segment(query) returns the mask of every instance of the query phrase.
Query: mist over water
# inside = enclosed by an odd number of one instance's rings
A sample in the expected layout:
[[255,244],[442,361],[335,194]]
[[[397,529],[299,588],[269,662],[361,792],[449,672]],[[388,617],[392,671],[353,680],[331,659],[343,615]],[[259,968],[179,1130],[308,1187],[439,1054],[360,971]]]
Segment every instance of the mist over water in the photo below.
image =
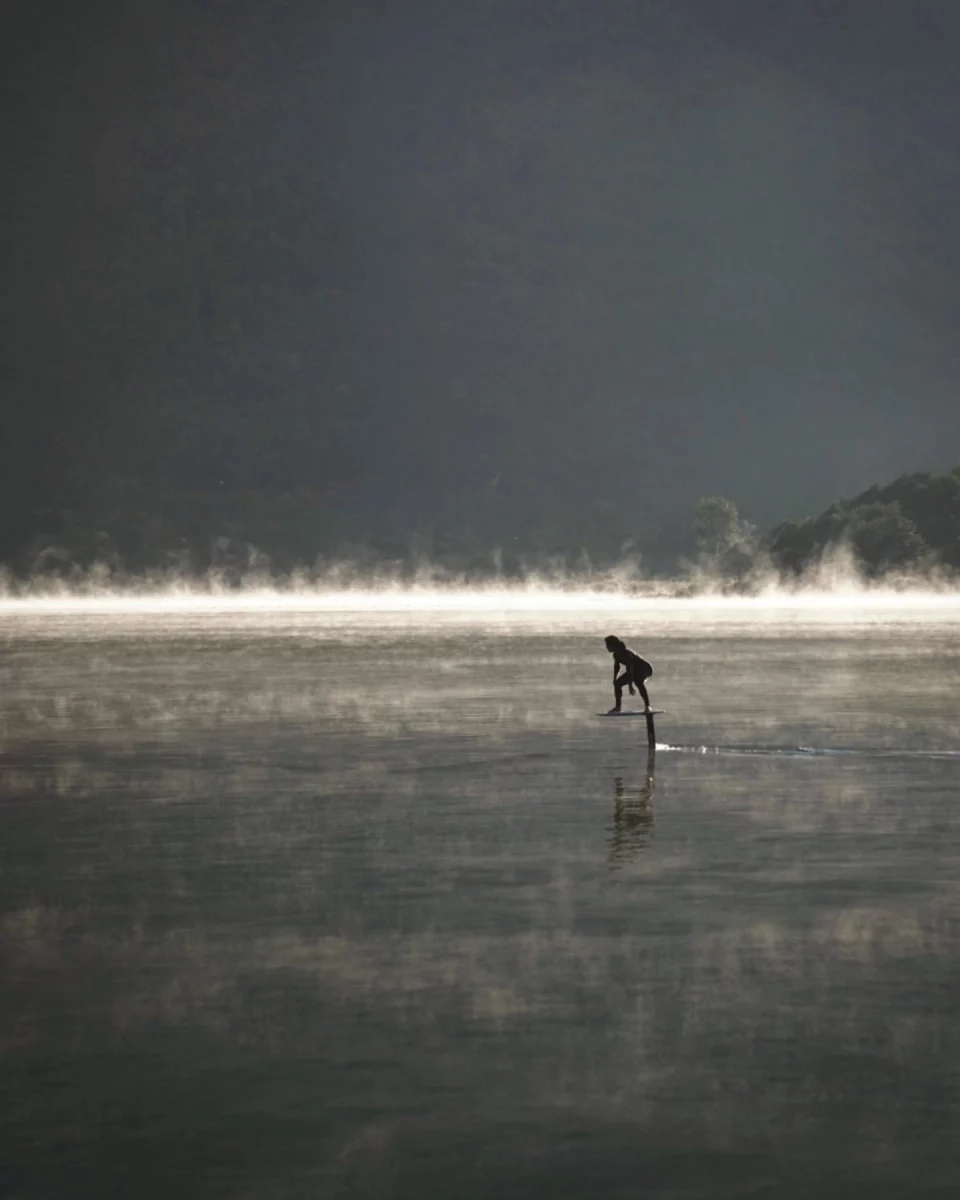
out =
[[[11,1196],[488,1197],[677,1194],[692,1197],[939,1196],[960,1186],[952,1133],[960,1098],[955,1000],[960,979],[960,749],[955,698],[960,687],[960,597],[949,592],[860,589],[678,597],[602,588],[432,586],[8,597],[0,607],[0,968],[0,1119],[9,1132],[4,1184]],[[643,721],[597,720],[611,700],[610,631],[652,660],[658,747],[649,757]]]
[[96,567],[65,577],[0,578],[0,614],[40,615],[46,613],[161,614],[328,613],[435,614],[438,619],[505,615],[553,621],[583,613],[621,613],[627,617],[702,621],[710,612],[722,621],[769,619],[790,612],[805,620],[905,620],[915,613],[947,614],[960,610],[960,587],[950,573],[894,574],[867,580],[845,547],[837,547],[803,575],[786,579],[772,568],[759,570],[736,586],[700,565],[681,578],[645,577],[637,561],[626,561],[605,571],[568,569],[562,562],[509,579],[499,574],[482,579],[468,579],[427,563],[412,572],[395,567],[373,568],[344,563],[278,578],[255,573],[229,578],[215,571],[198,577],[159,572],[136,577],[117,576]]
[[123,612],[302,611],[356,610],[462,612],[591,611],[607,606],[644,605],[673,600],[687,600],[718,607],[732,615],[738,611],[761,613],[787,608],[842,613],[851,609],[901,611],[949,606],[960,594],[960,581],[951,570],[935,566],[916,572],[891,571],[877,578],[866,575],[848,543],[830,544],[820,557],[799,575],[782,572],[761,554],[741,579],[724,576],[709,557],[687,564],[681,576],[646,575],[639,557],[628,557],[604,569],[594,567],[586,556],[574,567],[560,557],[507,576],[500,570],[468,576],[424,560],[414,564],[335,561],[281,575],[255,569],[230,572],[213,569],[199,575],[164,569],[133,575],[97,562],[86,568],[77,565],[62,574],[35,573],[23,579],[0,569],[0,612],[85,611]]

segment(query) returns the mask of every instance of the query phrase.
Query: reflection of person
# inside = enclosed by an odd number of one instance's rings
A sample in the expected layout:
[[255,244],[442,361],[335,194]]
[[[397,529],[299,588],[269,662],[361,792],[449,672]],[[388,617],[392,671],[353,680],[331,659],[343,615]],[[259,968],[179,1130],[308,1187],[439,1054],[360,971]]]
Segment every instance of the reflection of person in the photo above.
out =
[[614,777],[614,821],[609,842],[609,864],[616,868],[649,845],[654,835],[655,820],[653,802],[654,774],[650,768],[643,786],[626,787],[622,777]]
[[[650,712],[650,702],[644,681],[653,675],[653,668],[649,662],[628,648],[621,639],[611,635],[605,638],[605,646],[614,657],[613,682],[615,698],[615,706],[609,712],[619,712],[621,708],[622,692],[625,683],[632,696],[635,687],[643,699],[646,711]],[[618,676],[618,669],[623,666],[623,673]]]

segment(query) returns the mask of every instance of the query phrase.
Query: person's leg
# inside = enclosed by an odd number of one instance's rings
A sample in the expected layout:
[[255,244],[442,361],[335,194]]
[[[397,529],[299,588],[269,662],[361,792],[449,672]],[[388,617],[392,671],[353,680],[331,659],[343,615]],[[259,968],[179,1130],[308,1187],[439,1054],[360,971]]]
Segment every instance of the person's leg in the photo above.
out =
[[642,676],[638,675],[634,677],[633,682],[644,702],[645,709],[649,710],[651,706],[648,694],[645,685],[645,681],[650,675]]
[[629,674],[625,671],[614,680],[615,704],[613,711],[620,711],[621,707],[623,685],[629,681]]

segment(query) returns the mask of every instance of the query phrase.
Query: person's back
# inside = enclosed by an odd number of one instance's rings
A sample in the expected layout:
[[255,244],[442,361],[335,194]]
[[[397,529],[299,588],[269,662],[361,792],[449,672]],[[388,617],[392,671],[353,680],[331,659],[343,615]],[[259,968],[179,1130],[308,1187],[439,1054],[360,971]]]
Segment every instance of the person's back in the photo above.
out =
[[652,665],[643,657],[625,646],[624,649],[625,665],[630,669],[632,674],[641,676],[644,679],[648,678],[653,672]]

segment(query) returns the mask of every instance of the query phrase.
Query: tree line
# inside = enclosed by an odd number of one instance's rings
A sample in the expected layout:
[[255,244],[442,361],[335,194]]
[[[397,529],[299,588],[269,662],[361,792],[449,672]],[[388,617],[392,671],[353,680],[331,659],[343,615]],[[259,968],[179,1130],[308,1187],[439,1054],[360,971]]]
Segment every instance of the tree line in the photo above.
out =
[[873,486],[851,499],[838,501],[818,515],[779,525],[769,536],[769,550],[774,563],[786,573],[799,574],[817,560],[830,545],[847,544],[864,573],[871,578],[898,571],[915,572],[941,567],[953,570],[960,568],[960,464],[943,473],[921,472],[904,475],[886,486]]
[[[369,507],[353,512],[333,488],[300,486],[278,493],[221,481],[206,485],[163,485],[156,480],[106,472],[81,507],[45,511],[46,525],[10,564],[19,574],[65,575],[97,564],[116,574],[172,569],[188,574],[214,569],[238,577],[253,570],[276,575],[338,559],[369,566],[389,562],[412,569],[427,562],[467,575],[513,574],[548,563],[570,569],[605,568],[632,556],[641,560],[643,548],[633,542],[613,506],[599,497],[591,504],[563,505],[546,498],[526,511],[526,519],[510,525],[511,503],[493,487],[467,512],[453,507],[426,522],[392,509],[376,516]],[[772,568],[789,579],[814,566],[831,547],[846,546],[865,576],[960,568],[960,466],[940,474],[917,472],[835,503],[820,514],[784,523],[763,535],[725,496],[703,496],[693,511],[688,544],[676,546],[673,563],[659,573],[675,573],[677,565],[706,574],[728,586],[745,589]]]

